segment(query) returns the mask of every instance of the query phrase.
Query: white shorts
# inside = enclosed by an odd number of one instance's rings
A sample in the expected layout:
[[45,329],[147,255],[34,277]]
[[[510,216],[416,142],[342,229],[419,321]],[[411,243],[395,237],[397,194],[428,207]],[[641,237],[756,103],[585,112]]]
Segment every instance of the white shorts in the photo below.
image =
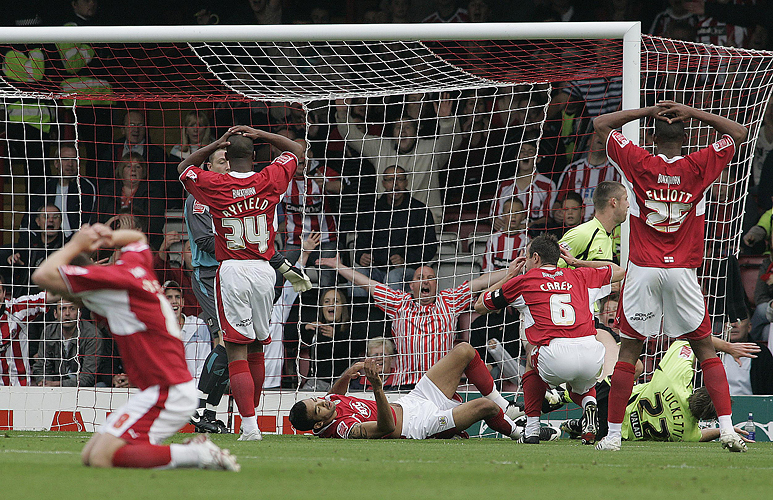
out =
[[153,444],[158,444],[174,434],[186,424],[197,407],[196,387],[194,381],[190,380],[184,383],[166,387],[152,386],[131,396],[125,405],[110,414],[105,422],[96,432],[101,433],[106,433],[128,441],[149,442]]
[[549,345],[536,347],[532,354],[532,363],[543,380],[553,388],[566,382],[575,393],[582,394],[593,388],[602,372],[605,352],[605,347],[592,336],[576,338],[559,338],[551,340]]
[[662,332],[667,336],[675,338],[695,333],[691,338],[699,339],[710,333],[705,301],[698,282],[696,269],[682,268],[661,268],[641,267],[629,262],[617,315],[617,320],[623,336],[642,340],[646,337],[655,337]]
[[402,408],[402,425],[401,436],[410,439],[425,439],[438,433],[454,428],[455,424],[452,413],[453,409],[461,404],[459,401],[448,399],[442,391],[427,377],[423,376],[411,392],[396,401]]
[[261,260],[227,260],[220,263],[216,277],[216,304],[218,317],[224,340],[239,344],[249,344],[256,340],[266,345],[270,342],[269,325],[273,303],[276,274],[269,262]]

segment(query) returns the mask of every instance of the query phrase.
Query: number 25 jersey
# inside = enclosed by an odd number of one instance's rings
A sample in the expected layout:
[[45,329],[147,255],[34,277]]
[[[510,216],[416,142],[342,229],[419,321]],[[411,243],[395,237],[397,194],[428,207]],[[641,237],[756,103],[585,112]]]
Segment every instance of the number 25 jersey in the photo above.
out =
[[662,155],[655,156],[630,142],[621,132],[613,131],[607,138],[607,153],[611,162],[622,174],[624,183],[633,194],[630,204],[630,261],[639,266],[648,267],[685,268],[698,268],[702,263],[704,250],[705,192],[732,159],[735,152],[735,143],[730,135],[725,135],[718,141],[703,149],[684,157],[678,156],[669,159]]
[[198,201],[208,206],[213,218],[215,233],[215,257],[220,262],[231,259],[240,260],[268,260],[274,255],[275,219],[275,208],[296,171],[298,160],[292,153],[285,152],[260,172],[230,172],[226,174],[220,174],[191,166],[182,172],[180,179],[187,190]]

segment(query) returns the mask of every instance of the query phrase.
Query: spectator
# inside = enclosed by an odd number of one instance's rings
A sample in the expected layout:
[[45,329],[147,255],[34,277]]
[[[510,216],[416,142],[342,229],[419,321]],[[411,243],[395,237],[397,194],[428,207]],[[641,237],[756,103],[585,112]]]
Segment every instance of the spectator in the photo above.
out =
[[754,157],[752,167],[752,182],[755,187],[759,186],[763,167],[767,158],[773,150],[773,95],[766,106],[761,127],[756,141]]
[[[386,284],[398,290],[403,290],[418,266],[433,259],[437,252],[438,247],[435,230],[435,221],[432,214],[423,203],[412,197],[408,190],[409,180],[407,171],[399,165],[385,168],[382,178],[384,194],[377,200],[375,214],[370,218],[364,213],[360,218],[357,234],[355,258],[357,271],[376,281]],[[354,297],[368,297],[366,291],[356,286],[352,293]]]
[[35,222],[40,229],[36,231],[28,230],[20,232],[16,243],[0,251],[0,264],[4,269],[6,282],[11,284],[13,295],[16,297],[29,294],[38,289],[32,282],[30,278],[32,273],[47,257],[51,253],[64,245],[66,239],[61,228],[61,214],[58,207],[52,204],[46,204],[38,207]]
[[525,217],[524,203],[518,198],[513,198],[505,202],[502,217],[504,223],[503,230],[495,232],[488,238],[482,264],[482,271],[489,272],[500,269],[506,269],[510,264],[526,248],[527,237],[523,221]]
[[468,18],[468,22],[476,23],[483,22],[491,22],[491,6],[488,0],[469,0],[467,6]]
[[457,326],[457,319],[460,314],[469,310],[473,302],[473,294],[484,289],[504,276],[504,270],[484,275],[453,288],[437,292],[437,279],[433,268],[424,266],[417,269],[410,284],[411,293],[396,291],[342,264],[339,257],[319,259],[319,264],[336,269],[342,277],[367,290],[379,308],[392,320],[392,337],[396,344],[398,353],[395,386],[413,386],[430,367],[451,350]]
[[346,370],[358,353],[351,341],[351,331],[350,311],[343,291],[336,288],[320,289],[317,317],[316,321],[302,325],[301,339],[305,347],[310,349],[312,369],[309,380],[303,385],[304,390],[327,391],[335,380]]
[[495,217],[493,225],[494,230],[503,230],[504,222],[499,216],[503,214],[505,202],[514,197],[519,198],[525,207],[528,203],[528,227],[545,227],[549,221],[551,210],[556,198],[556,187],[554,182],[538,172],[535,166],[537,157],[537,145],[531,141],[521,144],[517,162],[518,166],[514,178],[501,182],[496,195],[491,205],[490,216]]
[[121,175],[116,175],[116,165],[125,159],[127,155],[134,154],[141,155],[147,163],[146,173],[149,180],[154,181],[154,185],[159,185],[158,190],[166,199],[166,205],[159,203],[162,209],[169,208],[182,208],[183,190],[178,178],[174,162],[168,162],[163,149],[156,145],[148,143],[145,113],[138,110],[129,110],[123,118],[123,142],[104,147],[98,154],[100,159],[97,169],[97,176],[103,182],[109,179],[121,179]]
[[4,279],[0,276],[0,340],[0,386],[29,386],[29,376],[30,370],[28,352],[28,329],[32,321],[36,320],[46,311],[47,292],[42,291],[34,295],[25,295],[18,298],[7,299]]
[[773,321],[773,316],[767,312],[773,310],[770,303],[773,299],[773,264],[770,252],[765,255],[760,265],[758,281],[756,281],[754,293],[754,303],[757,304],[751,319],[751,329],[750,336],[753,341],[762,341],[771,344],[769,334],[771,321]]
[[77,305],[62,299],[54,309],[55,323],[48,324],[43,331],[42,348],[33,366],[33,376],[37,386],[60,387],[94,387],[96,379],[98,336],[96,328],[92,322],[79,318],[80,311]]
[[230,18],[229,24],[255,24],[262,25],[283,24],[283,12],[281,0],[247,0],[242,2],[246,4],[246,8],[234,9],[238,12]]
[[554,222],[553,227],[548,229],[548,232],[552,233],[560,240],[567,231],[579,225],[582,221],[584,210],[582,197],[577,193],[573,191],[565,195],[560,207],[554,211]]
[[419,124],[414,120],[404,116],[392,125],[392,138],[371,135],[362,131],[349,119],[348,106],[343,100],[336,100],[336,121],[339,132],[345,139],[348,146],[374,164],[378,175],[382,175],[387,167],[398,164],[411,174],[411,182],[408,187],[412,197],[424,203],[432,213],[436,224],[443,224],[443,208],[440,195],[439,171],[445,168],[453,151],[461,142],[459,123],[453,113],[453,103],[448,93],[443,93],[438,101],[433,103],[437,116],[437,132],[427,137],[418,137]]
[[164,214],[163,193],[158,187],[157,183],[151,183],[148,179],[148,165],[142,155],[132,152],[123,156],[120,162],[115,163],[115,172],[110,176],[116,180],[106,180],[100,187],[100,195],[98,205],[98,216],[101,222],[105,222],[125,209],[135,213],[139,211],[148,216],[148,227],[146,232],[154,247],[158,248],[163,239]]
[[197,387],[204,363],[209,353],[212,349],[212,338],[204,320],[192,315],[184,315],[183,310],[183,290],[178,282],[170,280],[163,283],[163,293],[171,305],[180,328],[188,370],[193,378]]
[[424,23],[452,23],[468,22],[469,18],[467,9],[457,6],[457,0],[435,0],[436,10],[427,16],[421,21]]
[[191,277],[193,269],[190,243],[187,237],[187,232],[182,234],[175,231],[170,231],[164,235],[164,239],[157,252],[153,256],[153,266],[158,277],[165,282],[170,281],[178,283],[181,287],[183,298],[183,313],[187,316],[197,317],[200,309],[193,293],[193,287]]
[[391,23],[411,23],[413,20],[410,15],[411,4],[411,0],[388,0],[388,13]]
[[769,253],[772,247],[767,247],[770,242],[773,235],[773,209],[768,209],[759,219],[756,225],[749,229],[743,237],[743,243],[748,247],[753,249],[754,253],[760,254],[764,252]]
[[60,211],[62,215],[62,228],[65,238],[69,237],[84,224],[94,222],[96,207],[96,189],[94,185],[89,179],[79,176],[78,151],[73,144],[58,143],[58,149],[52,163],[52,177],[37,186],[32,193],[30,197],[28,208],[39,207],[50,204],[55,205]]
[[203,145],[209,144],[213,141],[212,130],[208,116],[202,111],[191,111],[184,116],[183,120],[181,134],[181,144],[173,146],[169,153],[171,162],[178,163],[189,156]]
[[[773,355],[763,344],[758,344],[762,348],[755,358],[746,357],[735,359],[730,356],[723,357],[724,368],[726,372],[731,396],[740,395],[773,395]],[[749,342],[749,336],[751,325],[748,317],[731,321],[730,343]]]
[[[478,316],[471,324],[470,337],[470,344],[476,349],[483,360],[489,365],[496,365],[505,360],[503,356],[497,357],[502,347],[509,357],[518,360],[521,355],[520,330],[520,314],[513,307],[506,307],[501,310],[485,315]],[[523,372],[524,366],[515,372],[515,383]],[[500,365],[500,375],[504,376],[501,369],[505,367]]]
[[93,26],[100,25],[98,14],[99,10],[98,0],[72,0],[70,3],[71,9],[62,24],[69,26]]
[[685,0],[668,0],[669,7],[657,14],[653,23],[649,30],[649,35],[660,36],[665,36],[670,24],[675,22],[682,21],[687,23],[691,26],[697,26],[699,17],[685,8]]
[[[396,363],[396,349],[394,343],[391,339],[381,336],[368,339],[366,349],[365,358],[371,358],[375,360],[377,372],[382,378],[383,382],[383,386],[385,390],[392,388],[394,382]],[[350,390],[372,390],[370,383],[364,375],[357,379],[353,379],[349,386]]]
[[621,176],[609,161],[606,152],[606,148],[598,134],[594,134],[588,154],[568,166],[561,175],[558,183],[559,199],[569,192],[575,192],[580,194],[582,198],[584,211],[581,222],[589,221],[593,216],[594,211],[593,200],[593,194],[600,181],[621,181]]

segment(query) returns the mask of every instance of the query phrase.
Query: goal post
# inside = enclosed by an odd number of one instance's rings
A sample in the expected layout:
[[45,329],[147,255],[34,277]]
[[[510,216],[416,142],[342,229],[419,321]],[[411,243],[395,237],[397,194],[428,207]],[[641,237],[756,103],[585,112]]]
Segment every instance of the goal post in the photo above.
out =
[[[516,251],[530,236],[529,227],[564,231],[564,200],[570,191],[578,194],[583,220],[592,215],[590,201],[595,184],[616,174],[598,161],[589,123],[596,113],[651,105],[661,99],[673,99],[737,119],[749,128],[749,139],[740,146],[732,176],[720,181],[722,198],[708,200],[706,267],[703,280],[707,297],[718,304],[713,319],[722,324],[724,285],[722,259],[737,252],[755,140],[773,87],[773,54],[642,36],[639,22],[502,24],[6,28],[0,36],[0,102],[5,136],[0,141],[3,176],[3,248],[12,254],[33,249],[20,235],[28,228],[34,233],[41,231],[41,201],[61,202],[66,156],[62,145],[75,145],[79,203],[61,208],[69,232],[82,221],[143,223],[156,250],[160,279],[186,278],[182,193],[174,173],[177,160],[235,123],[256,126],[306,141],[311,165],[303,177],[294,180],[283,205],[285,225],[278,241],[289,256],[311,229],[324,233],[319,250],[323,257],[337,251],[354,267],[364,272],[382,271],[378,279],[409,292],[414,269],[429,264],[438,275],[438,290],[458,287],[484,271],[506,266],[506,252]],[[334,271],[308,264],[315,291],[301,296],[284,320],[260,416],[276,421],[269,431],[288,432],[284,418],[294,400],[325,389],[342,367],[366,355],[370,340],[392,338],[394,371],[406,386],[420,373],[410,364],[411,349],[381,303],[337,276]],[[436,342],[420,347],[422,356],[435,359],[445,354],[455,341],[469,340],[484,354],[503,390],[518,390],[518,354],[510,317],[488,325],[467,306],[454,313],[450,329]],[[13,427],[45,428],[55,405],[50,389],[30,387],[39,377],[29,349],[41,348],[48,328],[61,321],[50,313],[19,330],[19,342],[2,350],[4,373],[26,369],[28,387],[14,387],[10,397],[0,401],[21,413]],[[396,224],[403,211],[382,208],[386,195],[400,191],[384,183],[398,183],[429,214],[418,224],[406,214],[406,221],[422,231],[419,239],[394,245],[383,239],[384,225]],[[89,429],[121,400],[127,389],[62,388],[62,405],[82,409]],[[121,193],[124,154],[139,154],[149,180],[142,195]],[[8,289],[17,298],[29,284],[13,281],[28,276],[34,264],[1,262]],[[323,290],[333,285],[346,305],[344,316],[327,317]],[[651,124],[633,121],[623,127],[632,142],[650,147]],[[704,147],[714,139],[707,128],[690,123],[690,148]],[[647,353],[649,374],[667,346],[659,344]],[[182,283],[188,301],[184,314],[199,313],[189,284]],[[258,165],[266,165],[277,152],[256,148]],[[489,348],[485,341],[497,329],[499,344]],[[0,385],[19,385],[18,376],[0,379]],[[36,406],[45,390],[45,415]],[[143,140],[135,144],[126,138],[141,133]]]

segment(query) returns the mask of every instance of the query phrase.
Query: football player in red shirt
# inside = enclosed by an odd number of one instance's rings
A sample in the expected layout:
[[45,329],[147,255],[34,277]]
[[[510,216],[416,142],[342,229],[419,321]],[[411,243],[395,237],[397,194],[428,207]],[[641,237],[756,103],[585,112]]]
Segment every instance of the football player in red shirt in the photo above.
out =
[[[265,375],[263,346],[270,343],[269,323],[274,299],[275,272],[269,262],[275,254],[274,244],[276,207],[300,163],[304,162],[305,149],[302,145],[283,136],[244,126],[235,126],[217,140],[193,153],[178,166],[181,182],[195,199],[209,207],[215,230],[215,256],[219,263],[215,284],[216,306],[227,354],[231,389],[242,419],[242,434],[239,441],[254,441],[262,439],[255,410],[259,402]],[[264,140],[284,153],[258,173],[253,171],[255,139]],[[198,167],[215,151],[224,148],[231,170],[225,174],[204,170]]]
[[[191,439],[186,444],[158,445],[186,424],[196,406],[196,394],[194,384],[186,365],[180,331],[170,304],[164,296],[153,269],[153,259],[144,234],[134,230],[112,230],[107,226],[97,224],[93,226],[84,225],[63,248],[52,254],[33,274],[33,281],[42,288],[89,308],[94,313],[104,318],[119,349],[127,375],[140,391],[130,397],[125,405],[112,413],[85,446],[82,452],[83,463],[88,466],[103,467],[164,468],[193,467],[239,471],[239,466],[227,450],[221,450],[204,435]],[[114,264],[104,266],[93,265],[85,255],[105,246],[119,248]]]
[[[623,181],[631,194],[630,223],[630,255],[616,318],[621,334],[620,353],[614,371],[609,397],[609,434],[595,446],[600,450],[619,450],[621,443],[621,424],[634,381],[634,364],[640,355],[644,339],[659,335],[661,330],[671,337],[688,340],[703,370],[704,381],[718,414],[721,445],[731,451],[746,451],[746,446],[733,429],[729,390],[724,368],[713,347],[709,317],[697,277],[697,268],[702,264],[704,247],[705,192],[732,160],[738,144],[747,138],[747,129],[735,121],[671,101],[661,101],[656,106],[634,110],[625,110],[599,116],[594,119],[595,130],[605,142],[610,160],[623,175]],[[655,123],[655,156],[632,143],[617,129],[629,121],[652,117]],[[681,156],[685,140],[685,123],[694,120],[713,127],[722,137],[711,145],[686,156]]]
[[[593,303],[611,293],[611,284],[622,279],[624,275],[623,269],[612,263],[600,261],[579,261],[566,252],[562,252],[554,235],[542,235],[532,240],[527,247],[525,256],[518,257],[505,278],[493,285],[477,299],[475,310],[484,314],[512,305],[520,311],[527,341],[535,347],[531,352],[531,363],[522,379],[527,420],[524,443],[538,444],[542,401],[549,385],[555,387],[566,382],[572,399],[584,410],[582,439],[585,444],[594,443],[598,426],[597,422],[595,385],[602,372],[605,350],[603,344],[595,339],[596,329],[592,311]],[[563,257],[577,269],[557,268],[559,257]]]

